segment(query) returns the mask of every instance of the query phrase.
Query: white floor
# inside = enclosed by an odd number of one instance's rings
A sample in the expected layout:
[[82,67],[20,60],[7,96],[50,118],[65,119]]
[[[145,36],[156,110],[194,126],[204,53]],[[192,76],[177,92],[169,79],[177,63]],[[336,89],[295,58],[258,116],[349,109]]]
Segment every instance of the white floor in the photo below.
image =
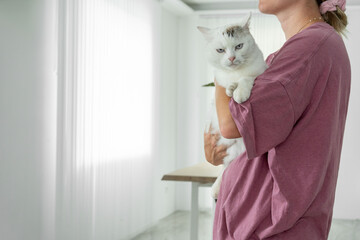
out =
[[[131,240],[185,240],[189,239],[190,225],[190,212],[186,211],[178,211],[165,218],[161,220],[153,227],[147,230],[141,234]],[[328,240],[360,240],[360,220],[342,220],[334,219]],[[199,214],[199,240],[211,240],[212,222],[212,215],[210,211],[204,211]]]

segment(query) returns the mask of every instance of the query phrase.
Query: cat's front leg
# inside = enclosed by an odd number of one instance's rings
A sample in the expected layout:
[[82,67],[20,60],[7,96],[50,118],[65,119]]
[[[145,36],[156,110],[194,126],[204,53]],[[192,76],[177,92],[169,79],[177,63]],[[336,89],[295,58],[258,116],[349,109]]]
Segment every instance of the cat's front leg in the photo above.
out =
[[253,85],[255,78],[251,77],[244,77],[246,78],[242,78],[239,80],[237,88],[234,90],[232,98],[238,103],[241,103],[247,101],[250,96]]
[[238,87],[238,83],[236,82],[231,83],[229,86],[226,87],[226,92],[227,96],[232,97],[233,95],[234,90]]

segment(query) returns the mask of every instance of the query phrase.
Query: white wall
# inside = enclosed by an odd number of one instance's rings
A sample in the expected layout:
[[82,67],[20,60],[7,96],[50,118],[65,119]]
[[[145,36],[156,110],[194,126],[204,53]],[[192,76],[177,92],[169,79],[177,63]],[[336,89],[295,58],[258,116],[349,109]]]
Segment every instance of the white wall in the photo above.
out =
[[157,96],[155,109],[158,111],[156,122],[156,127],[155,131],[159,132],[159,137],[156,141],[156,146],[155,150],[157,154],[154,159],[153,188],[151,195],[153,199],[152,203],[153,215],[153,221],[157,221],[161,218],[170,214],[176,210],[175,205],[175,183],[167,181],[160,181],[162,175],[174,170],[176,166],[176,147],[177,141],[176,137],[177,113],[176,109],[177,83],[177,78],[176,74],[177,70],[176,52],[177,50],[176,46],[178,39],[177,26],[178,28],[178,17],[171,14],[167,10],[158,11],[157,32],[155,35],[161,36],[160,42],[157,42],[154,50],[160,53],[157,63],[159,74],[159,80],[157,83],[155,94]]
[[350,99],[347,119],[343,143],[342,155],[341,160],[338,180],[334,210],[334,217],[339,218],[360,218],[360,177],[359,173],[360,167],[360,157],[358,156],[360,129],[360,107],[359,109],[360,97],[360,48],[359,44],[360,40],[360,27],[358,23],[360,22],[360,6],[358,7],[348,7],[346,12],[348,16],[349,25],[348,26],[348,38],[344,40],[347,48],[351,63],[352,73],[352,78]]
[[[228,22],[236,22],[236,17],[223,15],[216,18],[204,19],[197,16],[185,16],[180,19],[179,34],[178,95],[178,159],[177,168],[204,161],[203,148],[203,132],[206,116],[207,102],[212,92],[201,88],[202,84],[212,81],[212,76],[207,74],[208,68],[205,62],[204,49],[204,42],[196,29],[196,25],[213,26],[219,26]],[[360,218],[360,178],[357,172],[360,168],[360,162],[357,156],[358,142],[357,138],[360,134],[360,113],[358,105],[360,98],[356,92],[360,92],[360,72],[359,68],[360,62],[360,50],[359,46],[360,38],[360,28],[357,24],[360,20],[360,7],[348,7],[347,12],[350,23],[348,27],[349,32],[348,39],[345,39],[352,65],[352,86],[348,116],[344,139],[343,151],[338,182],[334,212],[334,218]],[[259,46],[263,51],[265,57],[272,52],[277,50],[285,40],[281,29],[275,17],[265,15],[263,19],[257,18],[255,13],[251,24],[256,25],[251,30]],[[190,209],[190,203],[190,184],[178,183],[176,190],[176,208],[181,209]],[[202,189],[200,195],[200,207],[205,208],[211,207],[208,190]],[[274,41],[269,41],[270,37]]]
[[0,63],[0,213],[0,238],[8,240],[30,239],[28,240],[51,239],[53,215],[53,200],[54,176],[53,172],[55,163],[56,104],[55,51],[50,51],[55,43],[54,34],[55,18],[53,10],[54,1],[44,0],[21,1],[17,0],[5,0],[0,2]]
[[[178,70],[177,74],[178,78],[177,87],[177,159],[176,169],[188,166],[198,162],[202,160],[201,155],[202,151],[199,136],[202,136],[200,118],[201,118],[200,97],[201,92],[200,86],[201,76],[202,72],[198,71],[201,61],[198,49],[200,47],[194,22],[196,23],[198,17],[194,16],[181,17],[179,24],[179,35],[177,56],[178,60]],[[176,209],[189,209],[190,197],[190,183],[182,183],[176,183]]]

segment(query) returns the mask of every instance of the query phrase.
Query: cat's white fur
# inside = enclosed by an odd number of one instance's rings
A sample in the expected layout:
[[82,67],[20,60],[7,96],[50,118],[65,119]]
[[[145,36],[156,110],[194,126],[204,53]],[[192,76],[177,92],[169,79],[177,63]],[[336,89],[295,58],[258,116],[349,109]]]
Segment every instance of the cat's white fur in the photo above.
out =
[[[263,55],[249,31],[249,27],[251,15],[238,24],[232,24],[213,29],[197,27],[203,34],[207,42],[207,47],[208,59],[210,63],[214,68],[215,79],[218,84],[226,88],[226,94],[234,99],[237,103],[241,103],[245,101],[249,98],[254,82],[255,78],[266,70],[267,66],[264,60]],[[245,147],[242,138],[232,139],[227,139],[221,136],[217,144],[230,146],[227,150],[227,155],[224,159],[224,166],[220,175],[212,187],[212,195],[216,200],[219,193],[222,175],[226,167],[238,156],[245,151]],[[211,122],[207,127],[206,131],[209,131],[211,125],[211,133],[220,133],[216,110],[214,102],[212,104]]]

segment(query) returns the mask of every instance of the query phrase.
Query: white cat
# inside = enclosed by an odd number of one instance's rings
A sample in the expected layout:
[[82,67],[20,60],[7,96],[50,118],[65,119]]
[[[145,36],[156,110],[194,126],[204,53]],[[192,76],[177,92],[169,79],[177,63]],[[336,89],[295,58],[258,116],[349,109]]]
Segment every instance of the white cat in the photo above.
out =
[[[208,59],[210,63],[214,68],[215,79],[218,84],[226,88],[226,94],[234,99],[237,103],[241,103],[245,101],[249,98],[255,78],[266,70],[267,66],[264,60],[263,55],[249,31],[249,27],[251,14],[239,24],[233,24],[213,29],[209,29],[204,27],[197,27],[203,34],[207,42]],[[245,151],[245,147],[242,138],[232,139],[227,139],[221,136],[217,144],[220,145],[224,144],[230,146],[227,150],[228,156],[224,158],[224,165],[223,170],[212,187],[212,196],[217,199],[220,187],[222,175],[226,167],[240,154]],[[212,114],[211,119],[212,133],[220,132],[215,105],[213,102],[212,107]],[[209,131],[209,125],[206,131]]]

